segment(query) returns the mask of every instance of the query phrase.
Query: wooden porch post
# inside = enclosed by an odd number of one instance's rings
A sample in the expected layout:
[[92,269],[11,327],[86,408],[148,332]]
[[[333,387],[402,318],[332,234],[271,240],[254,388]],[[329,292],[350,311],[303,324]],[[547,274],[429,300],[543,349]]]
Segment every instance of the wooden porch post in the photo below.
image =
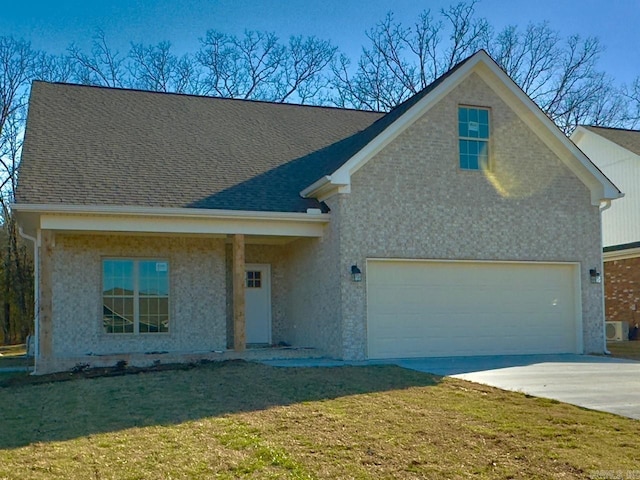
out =
[[233,302],[234,336],[234,351],[244,351],[246,344],[245,302],[245,240],[243,234],[235,234],[232,241],[233,243]]
[[50,359],[52,355],[52,269],[53,271],[52,259],[54,244],[54,233],[49,230],[43,230],[41,234],[41,243],[39,259],[40,261],[39,284],[39,300],[39,343],[37,350],[39,358],[43,360]]

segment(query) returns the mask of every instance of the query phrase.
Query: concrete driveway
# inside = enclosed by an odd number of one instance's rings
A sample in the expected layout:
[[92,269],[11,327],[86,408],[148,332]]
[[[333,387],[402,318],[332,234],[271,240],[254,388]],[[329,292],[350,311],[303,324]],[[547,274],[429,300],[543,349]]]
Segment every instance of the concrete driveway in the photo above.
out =
[[533,396],[553,399],[587,408],[612,413],[640,420],[640,362],[630,360],[584,355],[531,355],[526,356],[466,357],[403,359],[390,362],[406,368],[459,378],[508,390],[525,393]]
[[348,365],[393,364],[413,370],[458,378],[539,397],[553,399],[587,408],[612,413],[640,420],[640,362],[608,357],[566,354],[566,355],[491,356],[400,359],[379,361],[347,362],[329,359],[290,359],[263,361],[269,365],[287,367],[328,367]]

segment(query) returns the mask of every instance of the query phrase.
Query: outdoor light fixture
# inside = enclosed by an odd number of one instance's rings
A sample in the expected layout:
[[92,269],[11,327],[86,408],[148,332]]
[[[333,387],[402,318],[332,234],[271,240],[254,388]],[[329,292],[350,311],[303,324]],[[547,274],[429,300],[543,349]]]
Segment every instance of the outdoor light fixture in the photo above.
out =
[[360,269],[358,268],[357,264],[355,264],[351,266],[351,273],[352,281],[355,282],[361,282],[362,280],[362,273]]
[[596,284],[600,284],[602,280],[600,272],[598,272],[596,268],[592,268],[594,269],[590,269],[589,273],[590,275],[590,279],[591,283]]

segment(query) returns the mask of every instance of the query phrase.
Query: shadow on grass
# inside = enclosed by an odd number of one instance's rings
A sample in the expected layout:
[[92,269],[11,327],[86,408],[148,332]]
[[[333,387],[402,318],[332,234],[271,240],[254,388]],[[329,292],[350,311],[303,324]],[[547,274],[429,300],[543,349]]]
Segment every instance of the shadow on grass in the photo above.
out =
[[2,408],[2,427],[0,431],[0,449],[16,448],[40,442],[62,441],[102,433],[146,426],[173,425],[193,420],[242,412],[255,411],[302,402],[322,401],[345,396],[436,385],[440,381],[440,377],[388,365],[357,367],[310,368],[282,368],[240,361],[230,361],[203,365],[191,369],[159,372],[0,388],[0,404]]

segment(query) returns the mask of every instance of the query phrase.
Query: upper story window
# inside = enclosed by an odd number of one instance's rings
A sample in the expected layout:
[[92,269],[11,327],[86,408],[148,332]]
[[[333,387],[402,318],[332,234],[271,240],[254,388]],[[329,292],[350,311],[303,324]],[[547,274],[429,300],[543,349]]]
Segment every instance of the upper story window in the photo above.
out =
[[489,109],[470,107],[459,107],[459,140],[460,168],[466,170],[479,170],[488,168],[488,149],[490,129],[489,126]]
[[169,331],[169,265],[167,260],[104,259],[102,263],[103,269],[103,288],[102,292],[103,302],[103,328],[105,333],[161,333]]

